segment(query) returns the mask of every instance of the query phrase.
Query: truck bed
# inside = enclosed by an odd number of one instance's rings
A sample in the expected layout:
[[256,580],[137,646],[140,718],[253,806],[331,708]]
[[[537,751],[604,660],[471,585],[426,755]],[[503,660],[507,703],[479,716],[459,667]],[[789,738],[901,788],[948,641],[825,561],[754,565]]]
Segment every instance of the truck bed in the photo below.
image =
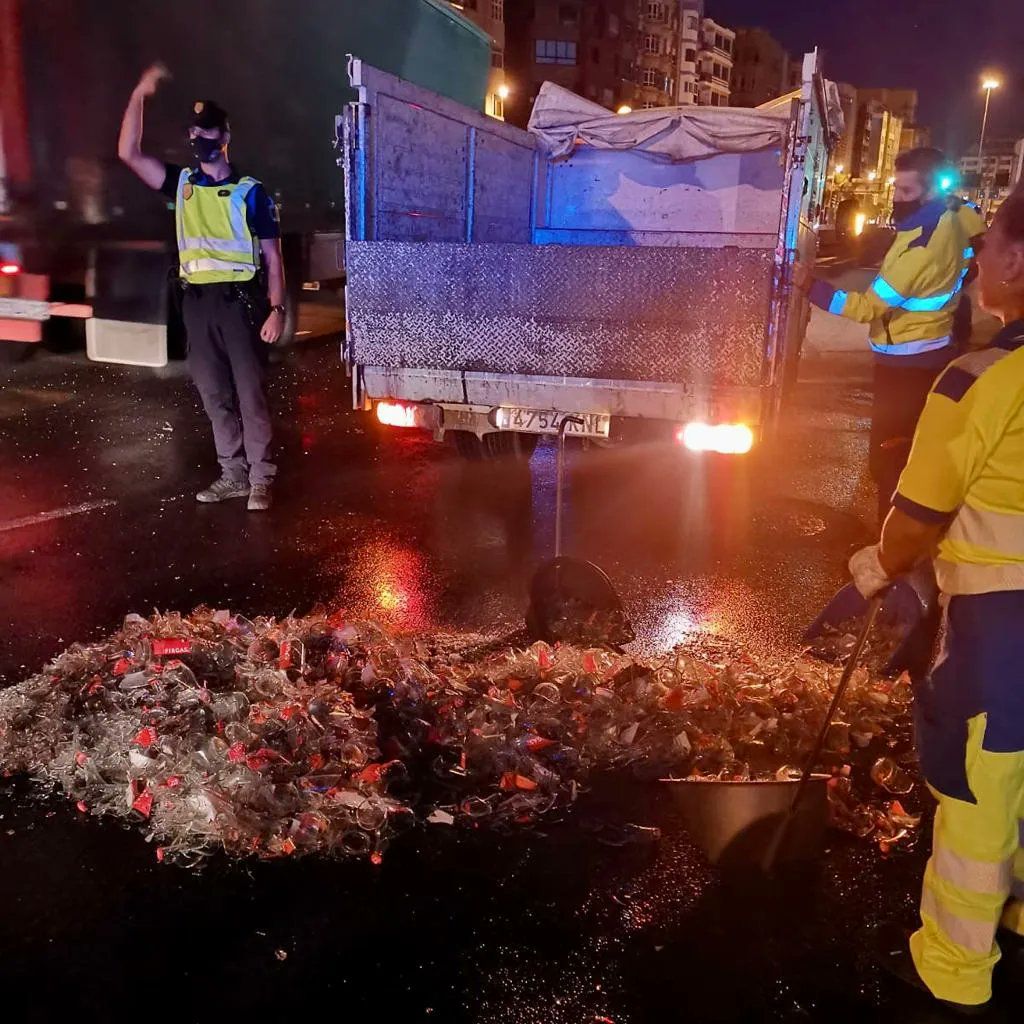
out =
[[821,191],[817,179],[805,188],[803,162],[821,128],[799,114],[816,106],[811,78],[801,99],[761,115],[779,144],[735,148],[694,160],[659,160],[632,148],[579,145],[564,158],[550,157],[536,136],[488,118],[355,60],[349,73],[360,98],[341,118],[344,137],[348,256],[346,359],[353,368],[355,406],[390,399],[443,405],[439,429],[498,430],[495,409],[515,407],[681,421],[710,415],[764,426],[777,411],[781,379],[802,334],[787,284],[790,263],[805,237],[813,248],[812,209]]

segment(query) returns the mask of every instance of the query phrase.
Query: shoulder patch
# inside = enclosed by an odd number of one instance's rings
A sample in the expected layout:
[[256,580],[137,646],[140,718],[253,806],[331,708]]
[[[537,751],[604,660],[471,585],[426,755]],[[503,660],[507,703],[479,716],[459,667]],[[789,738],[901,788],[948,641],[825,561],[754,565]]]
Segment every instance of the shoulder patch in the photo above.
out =
[[933,394],[941,395],[955,402],[960,402],[976,381],[977,376],[957,365],[951,365],[942,375],[933,387]]
[[933,392],[958,402],[964,397],[976,381],[991,367],[1010,354],[1007,350],[995,346],[970,353],[955,360],[940,377],[933,388]]

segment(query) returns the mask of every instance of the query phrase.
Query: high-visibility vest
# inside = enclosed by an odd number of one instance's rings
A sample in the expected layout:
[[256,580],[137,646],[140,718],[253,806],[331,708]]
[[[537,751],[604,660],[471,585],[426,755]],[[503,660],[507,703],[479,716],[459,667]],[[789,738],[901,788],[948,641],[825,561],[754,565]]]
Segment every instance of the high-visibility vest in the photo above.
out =
[[944,593],[955,596],[1024,589],[1024,324],[1023,320],[1005,326],[988,346],[953,361],[933,387],[917,427],[909,462],[901,477],[894,504],[907,515],[922,522],[945,526],[935,562],[937,580]]
[[985,231],[985,224],[975,208],[953,198],[934,200],[897,227],[897,233],[878,274],[864,293],[836,289],[824,281],[815,281],[809,299],[825,310],[869,325],[870,348],[885,356],[915,356],[949,346],[952,340],[953,319],[974,254],[971,240]]
[[179,253],[180,275],[190,285],[252,280],[259,266],[259,246],[249,227],[247,215],[247,196],[259,182],[251,177],[242,177],[236,182],[207,185],[194,184],[192,170],[183,169],[179,178],[176,200],[176,224]]

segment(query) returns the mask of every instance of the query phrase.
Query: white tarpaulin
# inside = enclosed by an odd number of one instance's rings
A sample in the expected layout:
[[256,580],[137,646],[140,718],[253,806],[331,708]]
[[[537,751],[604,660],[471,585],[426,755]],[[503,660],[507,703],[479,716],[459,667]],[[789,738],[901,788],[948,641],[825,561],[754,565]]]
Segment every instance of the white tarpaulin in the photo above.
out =
[[546,151],[554,158],[569,156],[578,143],[604,149],[636,149],[669,162],[693,160],[725,153],[741,153],[783,146],[790,124],[790,111],[765,111],[745,108],[689,107],[656,108],[620,115],[611,113],[605,108],[551,82],[542,85],[530,118],[529,130],[540,138]]

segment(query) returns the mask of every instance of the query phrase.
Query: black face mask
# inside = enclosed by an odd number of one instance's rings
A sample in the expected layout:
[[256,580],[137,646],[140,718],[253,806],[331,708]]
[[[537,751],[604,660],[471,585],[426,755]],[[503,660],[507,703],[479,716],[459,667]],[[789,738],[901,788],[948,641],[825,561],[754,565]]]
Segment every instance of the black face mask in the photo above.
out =
[[189,139],[189,146],[192,154],[199,163],[209,163],[213,161],[221,149],[223,144],[220,139],[210,139],[199,136]]
[[904,221],[920,210],[924,204],[923,199],[907,201],[893,201],[893,222],[897,225]]

